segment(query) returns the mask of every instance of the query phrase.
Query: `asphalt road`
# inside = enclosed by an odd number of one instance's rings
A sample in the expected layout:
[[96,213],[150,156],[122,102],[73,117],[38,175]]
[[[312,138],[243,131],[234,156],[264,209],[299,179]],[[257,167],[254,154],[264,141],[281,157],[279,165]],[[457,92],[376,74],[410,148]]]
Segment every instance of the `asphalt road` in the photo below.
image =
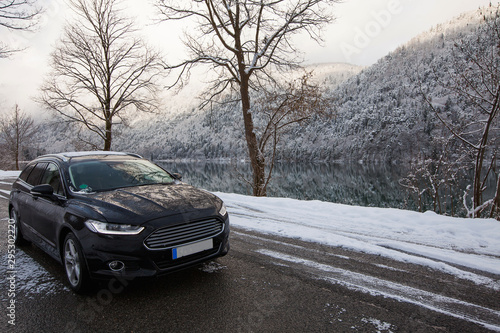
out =
[[[342,249],[275,237],[233,228],[231,232],[231,252],[226,256],[198,267],[154,279],[127,281],[116,280],[101,285],[88,295],[76,295],[67,288],[63,269],[60,265],[33,245],[16,249],[14,270],[8,266],[7,205],[6,192],[10,189],[6,181],[0,183],[0,243],[1,265],[0,298],[2,302],[0,331],[5,332],[479,332],[500,331],[500,291],[485,287],[416,265],[398,262],[376,256],[347,251]],[[500,276],[487,275],[483,272],[472,272],[498,281]]]

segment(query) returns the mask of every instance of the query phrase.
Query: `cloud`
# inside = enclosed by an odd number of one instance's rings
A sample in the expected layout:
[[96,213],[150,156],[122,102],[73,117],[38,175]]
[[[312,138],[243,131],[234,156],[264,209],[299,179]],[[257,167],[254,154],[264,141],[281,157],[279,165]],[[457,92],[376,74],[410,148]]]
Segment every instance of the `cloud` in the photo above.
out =
[[[373,64],[379,59],[419,34],[438,24],[448,21],[464,12],[475,10],[490,3],[490,0],[479,0],[472,2],[468,0],[367,0],[351,0],[337,5],[337,21],[325,31],[325,42],[323,48],[309,41],[304,41],[303,49],[307,49],[307,62],[311,63],[330,62],[347,62],[367,66]],[[347,53],[346,49],[352,51]]]

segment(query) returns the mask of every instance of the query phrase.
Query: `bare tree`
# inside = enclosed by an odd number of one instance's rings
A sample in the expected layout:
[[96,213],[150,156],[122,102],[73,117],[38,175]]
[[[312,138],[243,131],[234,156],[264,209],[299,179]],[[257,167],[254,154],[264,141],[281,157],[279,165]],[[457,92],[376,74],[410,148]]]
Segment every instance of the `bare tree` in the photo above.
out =
[[228,0],[192,0],[186,1],[158,0],[157,5],[164,20],[173,20],[194,19],[197,25],[197,29],[191,29],[185,36],[185,44],[190,52],[189,59],[179,64],[167,66],[168,69],[180,69],[179,83],[193,66],[200,64],[211,66],[217,77],[208,90],[210,94],[207,100],[212,101],[223,93],[229,90],[237,95],[241,105],[246,141],[253,174],[253,195],[258,196],[266,196],[266,161],[255,131],[254,118],[250,92],[275,82],[275,76],[281,70],[297,67],[301,61],[291,38],[301,32],[308,34],[313,40],[320,41],[320,33],[322,28],[333,20],[331,5],[340,0],[244,0],[240,1]]
[[[332,99],[326,96],[325,91],[317,84],[312,81],[313,73],[309,72],[296,79],[280,84],[278,82],[273,86],[264,91],[258,92],[254,98],[254,106],[252,109],[255,116],[256,124],[255,129],[259,150],[263,155],[265,159],[266,174],[264,181],[264,186],[260,189],[263,194],[267,193],[267,186],[271,180],[280,140],[283,134],[295,125],[300,125],[315,117],[322,117],[326,118],[330,116],[332,112]],[[250,184],[253,188],[256,184]]]
[[125,112],[131,110],[151,112],[156,110],[157,79],[160,70],[159,55],[144,44],[141,39],[135,36],[132,21],[123,17],[118,7],[118,0],[72,0],[70,3],[78,18],[66,27],[62,40],[52,55],[52,72],[42,88],[39,100],[47,109],[54,111],[70,121],[75,122],[103,141],[103,150],[111,150],[114,125],[126,123],[127,118]]
[[455,205],[459,205],[461,196],[458,194],[461,180],[465,179],[466,175],[467,155],[462,155],[458,157],[454,154],[458,149],[454,146],[459,145],[453,137],[442,138],[438,137],[433,139],[439,142],[442,148],[440,151],[431,153],[434,156],[426,156],[422,151],[414,160],[410,165],[409,172],[405,177],[399,180],[400,185],[407,189],[409,196],[413,197],[419,211],[422,212],[426,209],[426,204],[432,204],[433,209],[436,213],[443,214],[448,214],[452,216],[459,216],[460,212]]
[[[37,24],[38,18],[42,12],[41,8],[35,5],[35,0],[2,0],[0,3],[0,27],[10,30],[32,30]],[[0,58],[4,58],[17,51],[20,49],[14,49],[5,42],[0,41]]]
[[22,156],[23,158],[23,151],[28,148],[33,136],[38,130],[38,126],[36,126],[33,119],[29,116],[21,112],[21,111],[16,103],[13,114],[0,119],[0,135],[1,143],[7,156],[4,156],[14,161],[16,170],[20,170],[19,161]]
[[[485,200],[483,196],[487,180],[494,171],[498,150],[498,117],[500,105],[500,4],[497,8],[489,7],[484,14],[484,23],[480,28],[479,37],[470,39],[465,38],[456,43],[456,51],[452,68],[448,73],[450,79],[446,81],[439,79],[441,86],[449,91],[459,102],[463,109],[462,113],[467,115],[466,123],[459,126],[446,119],[440,114],[439,110],[427,93],[423,93],[426,100],[435,112],[436,116],[455,138],[463,143],[467,153],[473,154],[474,174],[472,189],[472,202],[470,208],[464,195],[464,205],[470,217],[480,217],[482,212],[489,206],[493,207],[490,215],[498,211],[500,204],[500,189],[497,189],[497,195],[494,199]],[[442,77],[442,72],[435,75]]]

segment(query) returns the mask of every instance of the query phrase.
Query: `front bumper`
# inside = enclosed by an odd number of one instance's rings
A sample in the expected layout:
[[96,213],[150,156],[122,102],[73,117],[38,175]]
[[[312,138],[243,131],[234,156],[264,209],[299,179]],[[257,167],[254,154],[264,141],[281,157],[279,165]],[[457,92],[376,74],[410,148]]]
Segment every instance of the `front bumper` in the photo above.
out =
[[[212,238],[213,242],[212,248],[174,259],[173,248],[169,248],[162,250],[152,250],[147,248],[144,244],[146,238],[155,231],[155,226],[149,226],[139,235],[122,236],[106,235],[96,234],[87,230],[83,236],[81,242],[87,265],[91,278],[96,279],[104,279],[112,277],[120,277],[128,280],[140,277],[152,277],[166,274],[193,266],[215,258],[223,256],[229,252],[229,217],[226,216],[224,223],[224,228],[222,232]],[[109,264],[114,261],[118,261],[123,263],[123,268],[119,270],[112,270]],[[175,247],[182,246],[181,243]]]

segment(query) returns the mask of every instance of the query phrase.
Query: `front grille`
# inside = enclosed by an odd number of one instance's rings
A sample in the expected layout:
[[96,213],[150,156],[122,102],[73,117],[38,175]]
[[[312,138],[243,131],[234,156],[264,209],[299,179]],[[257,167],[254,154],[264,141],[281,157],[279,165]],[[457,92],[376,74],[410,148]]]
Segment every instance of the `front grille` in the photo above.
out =
[[146,247],[153,250],[161,250],[174,247],[179,245],[193,242],[204,239],[215,237],[223,231],[224,225],[220,220],[214,218],[206,220],[188,223],[180,225],[171,226],[159,229],[153,232],[144,242]]

